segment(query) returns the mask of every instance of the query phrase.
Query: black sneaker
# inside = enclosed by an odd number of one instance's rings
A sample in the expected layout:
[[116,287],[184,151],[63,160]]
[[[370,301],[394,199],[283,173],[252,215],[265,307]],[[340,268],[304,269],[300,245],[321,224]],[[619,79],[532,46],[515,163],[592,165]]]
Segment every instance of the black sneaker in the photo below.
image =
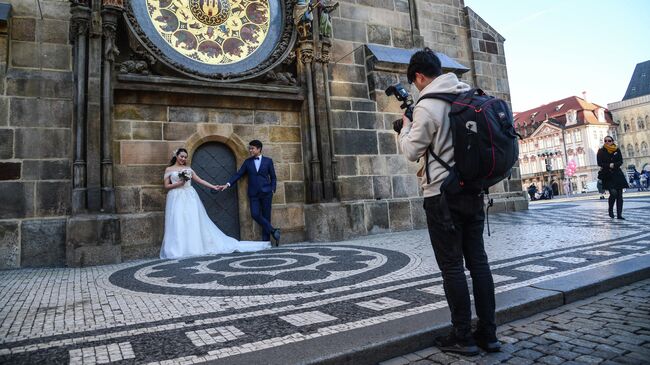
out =
[[480,331],[475,331],[472,335],[477,345],[486,352],[491,353],[499,352],[501,348],[501,344],[496,337],[496,335],[487,335]]
[[460,354],[468,356],[474,356],[479,354],[479,350],[471,336],[465,339],[458,338],[453,331],[449,335],[445,336],[436,337],[434,340],[434,345],[444,352],[448,352]]

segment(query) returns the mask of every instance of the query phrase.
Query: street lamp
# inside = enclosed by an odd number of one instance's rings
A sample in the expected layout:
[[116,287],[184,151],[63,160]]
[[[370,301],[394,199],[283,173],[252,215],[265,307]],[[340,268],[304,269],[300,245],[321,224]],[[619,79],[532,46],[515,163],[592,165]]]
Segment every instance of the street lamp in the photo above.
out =
[[[554,125],[555,125],[561,128],[562,132],[562,141],[564,156],[564,164],[565,170],[568,165],[568,158],[566,144],[565,129],[566,131],[566,125],[567,124],[558,122],[557,119],[553,118],[549,118],[548,121]],[[571,186],[571,177],[569,176],[565,176],[565,177],[568,181],[568,185]],[[568,191],[564,193],[568,194]]]

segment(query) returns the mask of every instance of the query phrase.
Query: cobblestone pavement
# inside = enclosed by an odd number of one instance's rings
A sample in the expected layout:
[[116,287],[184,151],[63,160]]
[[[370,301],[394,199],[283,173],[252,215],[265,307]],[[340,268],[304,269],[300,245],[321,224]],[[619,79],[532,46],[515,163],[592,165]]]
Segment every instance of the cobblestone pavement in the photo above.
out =
[[[322,338],[373,325],[395,321],[446,306],[440,278],[426,230],[421,230],[371,236],[332,244],[293,244],[254,253],[239,253],[174,260],[143,260],[114,265],[85,268],[29,269],[0,271],[0,363],[25,364],[45,363],[88,364],[113,362],[170,364],[203,362],[209,360],[228,362],[229,357],[271,348],[281,351],[283,345]],[[650,197],[633,197],[625,200],[626,221],[612,220],[606,215],[606,202],[595,200],[537,205],[524,212],[490,214],[491,236],[485,239],[498,293],[575,273],[650,254],[650,229],[647,218],[650,211]]]
[[650,280],[645,280],[577,302],[521,320],[502,325],[498,330],[499,337],[504,344],[500,353],[486,354],[470,357],[444,353],[434,347],[383,362],[379,365],[473,364],[550,364],[650,364]]

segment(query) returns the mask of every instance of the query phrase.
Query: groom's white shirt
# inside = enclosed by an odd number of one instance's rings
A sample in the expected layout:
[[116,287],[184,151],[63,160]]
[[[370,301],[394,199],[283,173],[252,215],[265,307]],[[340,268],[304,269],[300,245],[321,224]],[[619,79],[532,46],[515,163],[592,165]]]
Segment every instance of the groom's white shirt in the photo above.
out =
[[262,155],[259,155],[257,159],[254,160],[255,168],[256,166],[256,171],[259,172],[259,170],[261,163]]

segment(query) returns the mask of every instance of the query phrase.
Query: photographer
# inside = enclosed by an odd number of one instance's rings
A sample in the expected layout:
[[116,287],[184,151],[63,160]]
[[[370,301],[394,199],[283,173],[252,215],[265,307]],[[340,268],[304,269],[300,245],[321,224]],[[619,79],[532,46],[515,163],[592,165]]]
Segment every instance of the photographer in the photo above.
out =
[[[470,86],[459,81],[454,73],[442,74],[441,62],[432,50],[424,48],[411,57],[407,72],[408,81],[420,91],[420,100],[413,110],[413,121],[404,115],[400,131],[399,120],[394,127],[399,134],[399,144],[406,158],[414,162],[421,158],[426,162],[417,174],[424,193],[424,205],[429,233],[436,260],[441,271],[446,298],[451,312],[452,330],[447,336],[435,338],[435,344],[440,350],[474,356],[479,353],[477,345],[489,352],[497,352],[501,348],[496,336],[494,286],[484,246],[483,235],[485,213],[482,193],[441,194],[441,185],[449,173],[429,152],[429,147],[443,161],[452,167],[455,163],[452,136],[450,132],[450,121],[448,115],[452,104],[441,100],[421,97],[430,93],[459,94],[470,90]],[[463,265],[464,259],[472,278],[475,307],[479,319],[476,331],[471,333],[471,307],[468,287]]]

